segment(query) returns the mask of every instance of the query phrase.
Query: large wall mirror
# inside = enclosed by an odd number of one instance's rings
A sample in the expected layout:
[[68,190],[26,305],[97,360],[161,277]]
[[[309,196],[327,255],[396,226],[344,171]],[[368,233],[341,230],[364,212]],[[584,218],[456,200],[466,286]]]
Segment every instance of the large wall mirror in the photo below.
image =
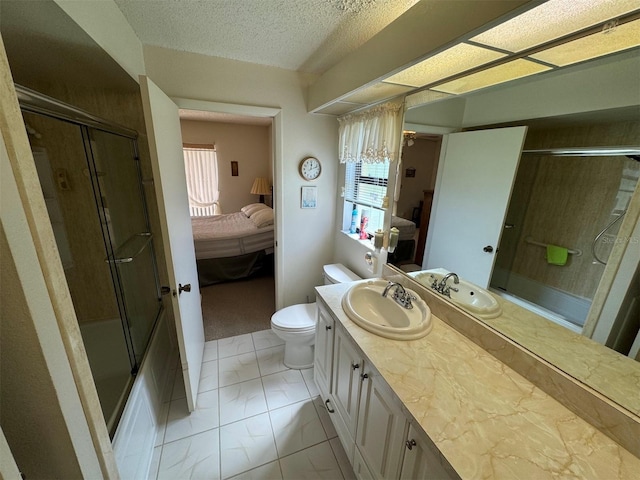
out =
[[[395,206],[395,215],[415,222],[417,230],[412,251],[388,260],[398,270],[429,287],[442,278],[437,269],[457,273],[461,284],[450,286],[468,294],[467,283],[478,287],[477,298],[488,292],[500,308],[494,312],[457,301],[450,291],[448,300],[635,414],[640,414],[640,220],[640,97],[623,106],[619,103],[591,108],[589,75],[619,75],[618,80],[638,85],[636,54],[611,58],[572,72],[575,90],[560,89],[581,108],[553,108],[551,97],[558,95],[557,77],[494,88],[463,98],[446,99],[406,110],[404,142],[400,172],[401,192]],[[541,106],[528,111],[513,106],[519,95],[538,96]],[[494,111],[483,116],[473,112],[478,105],[490,106]],[[522,98],[522,105],[531,104],[530,99]],[[630,58],[634,68],[624,68]],[[502,118],[502,122],[481,121]],[[575,80],[585,76],[584,84]]]

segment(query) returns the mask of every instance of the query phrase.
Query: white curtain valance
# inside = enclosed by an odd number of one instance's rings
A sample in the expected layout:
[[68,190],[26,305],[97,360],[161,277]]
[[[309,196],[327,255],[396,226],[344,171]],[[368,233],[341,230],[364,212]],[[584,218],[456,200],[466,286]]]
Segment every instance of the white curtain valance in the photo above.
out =
[[388,161],[393,163],[398,159],[401,145],[403,113],[401,104],[387,103],[372,108],[365,112],[345,115],[338,118],[339,125],[339,157],[340,163],[352,162],[377,163]]

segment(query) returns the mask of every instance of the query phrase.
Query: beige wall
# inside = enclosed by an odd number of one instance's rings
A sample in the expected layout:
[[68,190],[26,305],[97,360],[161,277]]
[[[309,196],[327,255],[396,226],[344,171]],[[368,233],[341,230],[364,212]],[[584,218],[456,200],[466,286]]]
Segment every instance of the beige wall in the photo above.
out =
[[[556,157],[546,156],[535,158],[524,154],[515,187],[516,192],[522,188],[531,190],[530,197],[519,199],[527,205],[513,265],[514,272],[542,283],[584,298],[592,299],[604,270],[604,265],[592,263],[591,246],[596,235],[613,219],[612,212],[615,205],[625,157]],[[636,145],[640,136],[640,122],[636,121],[584,127],[557,128],[531,131],[527,138],[525,149],[548,148],[574,146]],[[549,265],[545,260],[544,248],[528,244],[522,240],[529,235],[538,241],[582,250],[583,256],[570,256],[566,266]],[[599,256],[606,258],[609,252],[599,247]],[[529,161],[537,164],[530,169]],[[526,171],[528,175],[520,174]]]
[[[270,139],[271,130],[269,126],[260,126],[198,121],[181,120],[182,139],[184,143],[205,144],[215,144],[217,153],[219,177],[220,204],[224,213],[238,212],[243,206],[259,201],[259,197],[250,193],[255,177],[265,177],[272,181],[272,173],[270,169],[271,144]],[[238,161],[238,176],[231,176],[231,161]],[[270,204],[272,197],[266,196],[265,201]]]
[[[308,78],[295,72],[225,59],[174,51],[158,47],[144,46],[147,74],[170,97],[252,106],[278,108],[281,112],[281,130],[274,132],[282,146],[282,152],[277,152],[274,161],[274,192],[276,205],[277,261],[281,268],[277,288],[282,297],[282,307],[315,298],[314,286],[322,284],[322,265],[334,262],[334,240],[338,177],[337,140],[338,123],[334,117],[309,114],[306,109],[305,94]],[[300,177],[297,165],[306,156],[315,156],[322,164],[322,174],[316,182],[306,182]],[[301,186],[313,185],[318,187],[318,207],[314,209],[300,209]]]

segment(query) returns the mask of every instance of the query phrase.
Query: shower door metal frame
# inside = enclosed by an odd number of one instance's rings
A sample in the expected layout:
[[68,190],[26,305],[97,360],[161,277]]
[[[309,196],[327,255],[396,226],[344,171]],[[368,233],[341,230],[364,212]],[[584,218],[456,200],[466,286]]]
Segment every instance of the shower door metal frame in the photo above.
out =
[[[97,183],[97,170],[95,165],[89,129],[94,129],[129,139],[132,143],[132,153],[136,166],[137,177],[146,229],[150,236],[150,219],[143,187],[143,181],[137,142],[138,132],[93,115],[78,108],[18,84],[14,84],[20,107],[22,111],[41,115],[73,124],[80,127],[86,157],[89,168],[91,183],[99,219],[110,271],[131,367],[131,374],[135,376],[148,346],[158,319],[164,307],[161,303],[154,319],[149,338],[146,339],[144,351],[136,354],[132,339],[131,328],[126,308],[124,292],[122,288],[122,284],[115,260],[115,253],[113,248],[105,235],[105,219],[99,204],[100,189]],[[161,288],[154,246],[152,239],[149,246],[152,253],[151,257],[155,280],[157,298],[161,302]]]

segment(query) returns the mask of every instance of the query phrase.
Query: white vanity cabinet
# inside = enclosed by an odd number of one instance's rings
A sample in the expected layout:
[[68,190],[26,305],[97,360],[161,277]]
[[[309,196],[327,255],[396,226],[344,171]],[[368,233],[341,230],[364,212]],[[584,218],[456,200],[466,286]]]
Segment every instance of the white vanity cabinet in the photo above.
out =
[[361,376],[364,369],[364,360],[346,333],[337,323],[334,335],[333,364],[333,374],[331,396],[337,415],[333,417],[333,423],[349,458],[353,458],[355,436],[358,417],[358,406],[361,382]]
[[318,316],[314,363],[315,380],[338,436],[353,467],[357,478],[361,480],[416,479],[437,479],[450,478],[440,464],[437,453],[433,453],[434,446],[425,438],[425,434],[410,426],[409,421],[403,412],[401,402],[375,368],[366,360],[341,323],[334,316],[322,300],[318,299]]
[[405,447],[404,458],[402,464],[400,478],[402,480],[445,480],[459,478],[453,472],[449,472],[440,462],[439,456],[431,442],[425,438],[423,433],[410,424]]
[[400,402],[377,372],[372,370],[363,374],[359,406],[359,416],[357,425],[356,442],[357,449],[367,465],[372,476],[377,479],[395,479],[399,477],[402,458],[408,423],[401,409]]
[[331,385],[333,362],[333,348],[335,321],[324,305],[319,302],[317,304],[317,317],[315,347],[314,364],[314,378],[323,399],[326,402],[331,391]]

